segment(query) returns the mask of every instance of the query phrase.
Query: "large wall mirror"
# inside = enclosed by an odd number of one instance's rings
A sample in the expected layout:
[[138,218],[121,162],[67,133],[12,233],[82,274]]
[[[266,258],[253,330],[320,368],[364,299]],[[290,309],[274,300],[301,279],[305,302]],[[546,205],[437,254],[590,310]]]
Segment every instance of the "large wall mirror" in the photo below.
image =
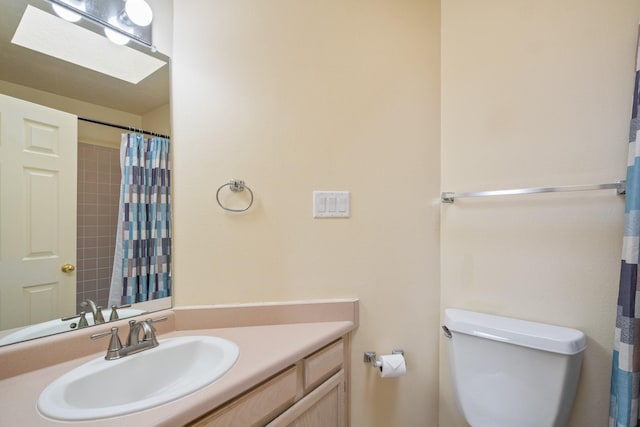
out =
[[[147,131],[153,134],[170,136],[170,62],[167,56],[133,41],[116,49],[132,49],[162,61],[162,65],[138,82],[132,83],[11,43],[25,13],[28,9],[38,16],[61,20],[54,12],[50,2],[43,0],[0,1],[0,134],[0,232],[0,345],[76,330],[85,324],[77,315],[83,310],[89,326],[94,324],[94,305],[104,307],[103,316],[108,323],[110,316],[109,294],[113,265],[120,191],[120,146],[123,133]],[[71,159],[59,164],[60,170],[46,166],[30,166],[30,173],[18,172],[14,179],[7,171],[21,162],[24,150],[51,158],[57,157],[58,141],[71,136],[74,142]],[[171,307],[171,297],[167,296],[117,309],[119,318]],[[38,266],[19,270],[18,265],[25,260],[31,261],[41,258],[45,270],[55,271],[62,279],[46,279]],[[11,132],[29,140],[30,149],[7,150],[6,135]],[[168,2],[150,0],[151,7],[160,2],[160,9],[153,13],[170,23]],[[80,22],[72,24],[96,34],[104,30],[95,25]],[[54,120],[69,122],[69,133],[61,127],[49,125],[50,116]],[[16,257],[10,253],[21,246],[29,247]],[[58,239],[64,239],[67,253],[63,255]],[[40,30],[46,38],[60,35]],[[108,61],[127,61],[116,57]]]

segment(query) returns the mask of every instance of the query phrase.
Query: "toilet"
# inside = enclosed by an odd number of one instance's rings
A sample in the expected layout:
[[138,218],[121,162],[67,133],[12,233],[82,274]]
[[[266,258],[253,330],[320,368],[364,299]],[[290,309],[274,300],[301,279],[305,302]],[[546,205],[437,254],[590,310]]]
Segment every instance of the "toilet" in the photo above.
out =
[[458,406],[469,424],[474,427],[566,427],[573,403],[586,341],[584,333],[574,329],[456,309],[446,309],[443,329],[447,338],[451,376]]

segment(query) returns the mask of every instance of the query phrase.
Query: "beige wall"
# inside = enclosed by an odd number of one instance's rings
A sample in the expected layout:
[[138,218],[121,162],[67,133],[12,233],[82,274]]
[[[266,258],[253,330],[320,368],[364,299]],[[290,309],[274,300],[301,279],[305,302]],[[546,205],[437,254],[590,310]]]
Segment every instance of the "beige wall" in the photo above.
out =
[[[606,425],[614,312],[622,229],[623,200],[609,191],[460,201],[443,207],[439,223],[438,192],[611,182],[624,178],[634,42],[640,6],[636,1],[471,1],[443,2],[441,16],[438,1],[341,1],[203,2],[175,1],[174,72],[175,268],[178,305],[356,296],[361,299],[361,326],[353,338],[353,426],[438,426],[465,426],[454,407],[444,346],[437,364],[441,308],[458,307],[576,327],[586,332],[589,340],[571,426]],[[411,375],[383,382],[361,362],[363,350],[388,351],[394,347],[405,347]],[[311,219],[312,190],[351,190],[352,218],[345,220]],[[215,203],[215,190],[230,178],[243,178],[256,194],[255,204],[247,214],[226,214]],[[442,26],[442,82],[439,73],[440,22]],[[439,152],[441,112],[442,157]]]
[[[132,126],[142,126],[142,118],[136,115],[113,109],[42,91],[0,80],[0,93],[4,94],[63,111],[82,116],[113,123],[125,123]],[[121,130],[79,121],[78,126],[78,137],[79,141],[95,145],[102,145],[119,147]],[[169,112],[165,111],[165,119],[168,123]]]
[[[544,1],[442,1],[442,190],[461,191],[613,182],[625,178],[626,148],[632,88],[634,48],[640,5],[636,0]],[[589,339],[570,427],[607,425],[610,367],[623,222],[624,200],[611,191],[573,194],[523,196],[518,198],[462,199],[442,208],[441,239],[442,276],[441,285],[442,307],[458,307],[575,327],[584,331]],[[465,426],[455,411],[450,388],[446,347],[441,349],[441,381],[440,427]]]
[[[432,426],[437,424],[439,281],[439,59],[439,1],[391,0],[339,0],[209,1],[182,0],[174,2],[173,77],[173,127],[175,186],[175,304],[181,305],[349,297],[361,298],[361,323],[353,342],[353,426]],[[394,348],[405,348],[411,374],[403,378],[380,380],[372,368],[362,363],[363,351],[389,352]],[[351,219],[312,219],[312,190],[351,190]],[[216,205],[215,190],[232,178],[243,178],[255,193],[255,205],[245,214],[229,214]]]
[[166,135],[171,135],[171,123],[170,116],[171,118],[170,105],[167,104],[149,112],[142,116],[142,125],[143,129]]

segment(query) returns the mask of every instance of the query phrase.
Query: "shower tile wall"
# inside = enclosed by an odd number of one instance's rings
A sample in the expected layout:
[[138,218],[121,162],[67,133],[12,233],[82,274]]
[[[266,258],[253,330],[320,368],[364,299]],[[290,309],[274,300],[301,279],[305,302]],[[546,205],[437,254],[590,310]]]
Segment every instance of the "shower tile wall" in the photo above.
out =
[[78,313],[80,309],[80,303],[87,298],[94,300],[96,304],[107,308],[115,244],[120,184],[120,165],[118,149],[79,143],[78,148],[78,201],[77,218],[78,222],[77,245],[77,297]]

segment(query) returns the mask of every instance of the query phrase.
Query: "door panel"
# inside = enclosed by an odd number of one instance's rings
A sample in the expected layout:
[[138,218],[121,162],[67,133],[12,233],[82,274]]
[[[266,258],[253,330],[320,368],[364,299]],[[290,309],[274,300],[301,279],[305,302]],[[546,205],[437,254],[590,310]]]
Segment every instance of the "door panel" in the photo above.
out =
[[14,328],[75,313],[76,285],[75,272],[63,273],[60,266],[67,263],[76,264],[77,147],[77,116],[3,95],[0,95],[0,329]]

